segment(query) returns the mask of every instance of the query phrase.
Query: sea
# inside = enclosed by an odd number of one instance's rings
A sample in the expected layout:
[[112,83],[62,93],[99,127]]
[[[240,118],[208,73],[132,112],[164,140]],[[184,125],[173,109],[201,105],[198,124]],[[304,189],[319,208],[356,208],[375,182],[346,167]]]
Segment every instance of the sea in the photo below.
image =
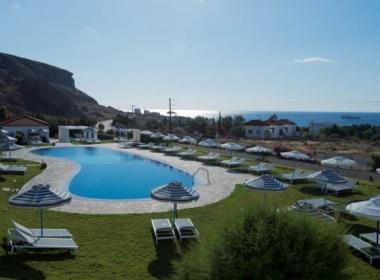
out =
[[[288,119],[294,122],[299,126],[305,127],[309,126],[310,122],[327,122],[342,126],[365,124],[380,126],[380,112],[312,112],[290,111],[222,111],[221,116],[227,116],[242,115],[247,120],[258,119],[265,120],[274,114],[276,114],[278,118],[283,118]],[[217,118],[219,113],[218,111],[202,110],[180,110],[173,110],[179,116],[193,117],[200,116],[211,118]],[[169,110],[155,109],[151,109],[150,111],[160,112],[161,114],[165,114]]]

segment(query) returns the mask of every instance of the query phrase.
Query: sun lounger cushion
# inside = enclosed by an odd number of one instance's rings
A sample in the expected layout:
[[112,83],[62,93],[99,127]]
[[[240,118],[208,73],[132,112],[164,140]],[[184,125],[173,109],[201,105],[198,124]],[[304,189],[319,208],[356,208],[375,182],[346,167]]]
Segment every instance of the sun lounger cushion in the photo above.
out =
[[195,227],[191,220],[189,219],[176,219],[175,222],[175,227],[176,225],[177,229],[190,228],[195,228]]
[[14,227],[15,225],[16,230],[20,232],[20,231],[30,236],[33,236],[34,235],[32,231],[28,228],[14,221],[13,220]]
[[366,233],[360,234],[360,238],[365,239],[373,243],[376,243],[376,239],[377,235],[379,236],[378,240],[380,244],[380,234],[379,234],[375,232],[370,232],[372,233]]
[[31,236],[22,231],[20,231],[16,229],[16,233],[26,242],[31,245],[33,246],[37,245],[35,243],[35,239]]

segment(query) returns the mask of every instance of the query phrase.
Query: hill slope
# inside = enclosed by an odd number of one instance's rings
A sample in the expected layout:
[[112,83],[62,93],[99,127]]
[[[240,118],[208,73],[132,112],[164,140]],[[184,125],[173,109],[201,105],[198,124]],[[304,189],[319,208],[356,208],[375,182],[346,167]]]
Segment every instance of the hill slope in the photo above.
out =
[[106,107],[101,105],[94,99],[76,88],[72,73],[66,70],[57,67],[27,59],[7,54],[0,53],[0,105],[5,106],[12,115],[31,114],[49,117],[76,119],[81,117],[85,117],[96,120],[113,118],[119,111],[111,107]]

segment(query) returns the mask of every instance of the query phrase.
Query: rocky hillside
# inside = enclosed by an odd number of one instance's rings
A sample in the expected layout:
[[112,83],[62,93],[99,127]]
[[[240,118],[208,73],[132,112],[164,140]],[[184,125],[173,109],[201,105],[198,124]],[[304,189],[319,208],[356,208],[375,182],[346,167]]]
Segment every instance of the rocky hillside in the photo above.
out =
[[114,117],[119,111],[111,107],[100,106],[97,101],[83,92],[76,88],[72,73],[68,71],[54,66],[7,54],[0,53],[0,106],[9,111],[11,115],[15,116],[23,114],[42,115],[48,117],[74,119],[82,118],[84,117],[95,120],[109,119]]

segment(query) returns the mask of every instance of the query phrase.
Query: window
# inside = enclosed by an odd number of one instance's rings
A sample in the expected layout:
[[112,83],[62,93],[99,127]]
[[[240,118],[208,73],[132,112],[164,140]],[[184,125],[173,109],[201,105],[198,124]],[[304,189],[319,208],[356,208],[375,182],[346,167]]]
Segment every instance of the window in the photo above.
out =
[[251,129],[249,129],[248,132],[248,134],[253,134],[253,130]]

